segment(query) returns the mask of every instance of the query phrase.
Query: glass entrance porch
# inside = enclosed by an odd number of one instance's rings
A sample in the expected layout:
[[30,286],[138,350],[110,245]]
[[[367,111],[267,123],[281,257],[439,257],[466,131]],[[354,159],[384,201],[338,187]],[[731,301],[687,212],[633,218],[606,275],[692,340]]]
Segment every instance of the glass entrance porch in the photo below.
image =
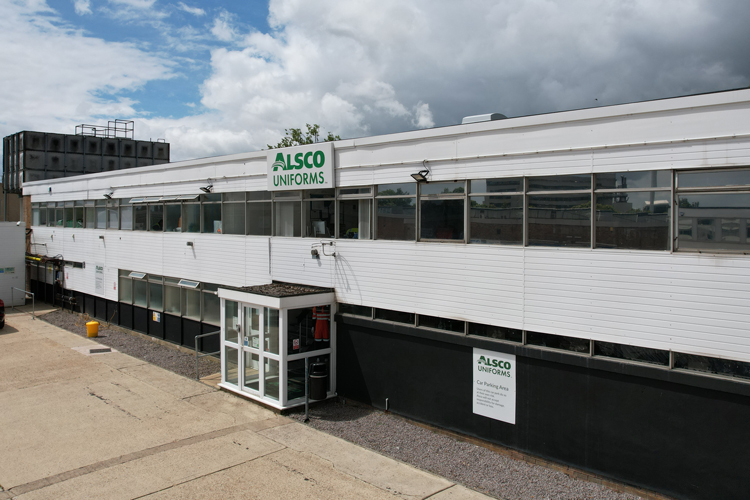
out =
[[335,325],[331,319],[335,309],[335,297],[332,289],[277,283],[237,289],[219,289],[222,315],[221,329],[222,333],[221,347],[222,381],[220,386],[279,409],[285,409],[304,404],[305,388],[305,359],[310,363],[324,363],[327,368],[327,398],[335,394]]

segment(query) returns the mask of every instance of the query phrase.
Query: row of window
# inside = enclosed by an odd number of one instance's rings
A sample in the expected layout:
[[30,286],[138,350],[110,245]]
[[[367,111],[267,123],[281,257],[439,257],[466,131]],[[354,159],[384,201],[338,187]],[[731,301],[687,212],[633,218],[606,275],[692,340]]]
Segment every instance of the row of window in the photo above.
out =
[[218,296],[218,285],[176,278],[166,277],[125,270],[119,270],[119,301],[128,304],[189,319],[219,326],[220,322],[220,300]]
[[672,250],[673,216],[677,219],[676,249],[750,251],[750,169],[678,172],[673,186],[672,170],[422,183],[408,183],[309,191],[228,193],[91,201],[75,201],[32,204],[32,225],[145,231],[236,234],[247,235],[462,242],[476,244],[585,247],[660,250]]
[[674,369],[683,369],[746,379],[750,379],[750,363],[674,352],[672,358],[669,351],[579,338],[533,332],[431,316],[348,304],[338,303],[338,313],[376,320],[396,322],[412,326],[486,338],[531,346],[550,348],[594,356],[611,358],[652,364]]

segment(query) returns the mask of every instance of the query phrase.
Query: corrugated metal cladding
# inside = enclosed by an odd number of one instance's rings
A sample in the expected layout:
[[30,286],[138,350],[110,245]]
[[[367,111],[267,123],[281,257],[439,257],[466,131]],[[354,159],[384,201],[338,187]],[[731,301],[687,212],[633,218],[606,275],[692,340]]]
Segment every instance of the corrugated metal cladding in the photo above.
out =
[[[750,361],[750,256],[591,249],[548,248],[383,241],[336,240],[336,258],[310,259],[310,247],[314,239],[194,234],[164,234],[35,227],[33,239],[47,245],[48,255],[62,254],[69,259],[106,262],[107,298],[116,300],[117,268],[240,286],[279,280],[335,287],[338,301],[542,332]],[[514,119],[338,142],[335,146],[337,185],[348,186],[411,181],[410,174],[427,164],[433,180],[718,167],[750,165],[750,90],[731,92]],[[195,193],[206,179],[213,179],[214,193],[265,189],[265,152],[255,153],[172,164],[151,171],[107,172],[68,180],[34,183],[25,187],[34,202],[101,198],[102,193],[114,188],[116,197]],[[94,295],[93,267],[70,270],[69,287]]]

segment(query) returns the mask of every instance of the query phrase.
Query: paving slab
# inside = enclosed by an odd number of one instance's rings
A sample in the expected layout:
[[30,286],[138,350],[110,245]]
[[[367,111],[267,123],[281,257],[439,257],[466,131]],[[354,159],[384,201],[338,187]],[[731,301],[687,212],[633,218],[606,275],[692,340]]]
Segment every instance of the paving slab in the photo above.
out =
[[307,499],[326,500],[356,499],[367,500],[390,500],[403,497],[369,484],[336,469],[330,462],[313,455],[301,453],[287,449],[278,452],[196,480],[177,485],[167,490],[144,497],[149,500],[192,500],[212,498],[227,500]]
[[0,486],[0,498],[38,499],[221,498],[306,498],[421,499],[433,496],[445,500],[483,497],[451,482],[289,420],[254,403],[116,352],[98,355],[85,355],[93,342],[19,313],[8,318],[10,329],[0,337]]
[[382,489],[394,492],[405,498],[425,498],[454,485],[450,481],[417,469],[340,439],[323,433],[299,423],[292,423],[263,431],[260,433],[294,450],[317,456],[330,462],[337,470],[358,478]]
[[179,398],[185,398],[216,391],[213,388],[182,376],[147,363],[122,368],[120,371]]
[[92,498],[99,498],[111,500],[124,500],[139,497],[163,490],[182,483],[202,477],[283,449],[283,445],[277,443],[250,431],[240,431],[221,437],[166,451],[89,473],[14,497],[19,500],[66,499],[71,500],[88,500]]

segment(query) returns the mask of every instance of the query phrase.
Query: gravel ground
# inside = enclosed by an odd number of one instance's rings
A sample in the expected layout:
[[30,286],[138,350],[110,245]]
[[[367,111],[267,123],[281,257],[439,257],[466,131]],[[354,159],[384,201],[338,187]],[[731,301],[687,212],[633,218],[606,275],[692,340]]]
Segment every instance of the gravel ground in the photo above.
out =
[[[332,400],[310,408],[310,425],[317,429],[433,473],[499,499],[512,500],[544,499],[567,500],[592,499],[611,500],[642,499],[638,496],[618,492],[604,486],[570,477],[561,472],[508,457],[483,447],[423,428],[397,416],[364,406]],[[291,413],[288,417],[304,421],[304,409]]]
[[[575,500],[586,499],[609,500],[636,500],[642,497],[618,492],[601,485],[569,477],[564,473],[511,458],[488,449],[428,430],[397,416],[361,405],[332,400],[311,407],[309,425],[322,431],[433,473],[499,499],[508,500],[542,499],[547,500]],[[180,351],[173,346],[160,344],[116,326],[107,327],[100,323],[99,337],[93,340],[122,352],[190,378],[195,376],[195,356]],[[86,336],[85,318],[80,315],[64,311],[56,311],[39,317],[50,323],[82,336]],[[201,358],[199,365],[201,378],[221,370],[217,359]],[[290,413],[289,417],[300,421],[304,420],[304,409]]]
[[[195,378],[195,355],[183,352],[174,347],[155,342],[149,338],[144,337],[116,326],[106,327],[106,324],[100,321],[99,336],[92,339],[104,345],[112,347],[119,351],[189,378]],[[87,336],[85,323],[88,321],[87,317],[61,310],[39,316],[44,320],[59,327],[85,337]],[[200,378],[220,372],[220,365],[218,360],[210,357],[199,358],[199,368]]]

